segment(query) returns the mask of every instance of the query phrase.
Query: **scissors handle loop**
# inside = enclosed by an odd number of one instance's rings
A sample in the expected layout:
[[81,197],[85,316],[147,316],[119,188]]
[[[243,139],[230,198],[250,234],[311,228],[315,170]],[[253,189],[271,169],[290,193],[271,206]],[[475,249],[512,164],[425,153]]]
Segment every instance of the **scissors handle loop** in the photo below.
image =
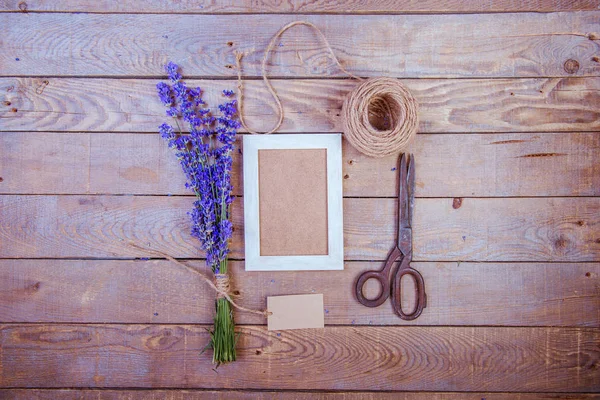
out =
[[[356,292],[356,297],[359,302],[365,306],[370,307],[376,307],[384,303],[388,298],[390,294],[390,288],[388,276],[380,271],[366,271],[360,275],[356,282],[355,290]],[[363,287],[368,279],[376,279],[381,286],[381,290],[379,294],[376,298],[370,299],[366,298],[363,293]]]
[[[400,269],[394,276],[394,281],[392,285],[393,294],[392,292],[393,299],[392,304],[395,312],[401,319],[410,321],[419,317],[424,309],[427,305],[427,297],[425,291],[424,279],[418,271],[408,266]],[[415,285],[415,305],[413,311],[410,313],[405,313],[402,308],[402,290],[401,281],[404,275],[409,275],[414,279]]]

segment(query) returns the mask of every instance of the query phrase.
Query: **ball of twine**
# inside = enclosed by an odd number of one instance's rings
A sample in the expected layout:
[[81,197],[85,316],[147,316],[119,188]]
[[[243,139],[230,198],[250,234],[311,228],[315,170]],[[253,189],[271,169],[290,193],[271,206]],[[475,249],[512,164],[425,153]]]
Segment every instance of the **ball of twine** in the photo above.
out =
[[339,69],[347,75],[361,82],[346,98],[343,104],[342,115],[344,130],[344,135],[351,145],[364,154],[373,157],[382,157],[403,151],[415,136],[418,126],[418,103],[409,91],[397,79],[381,77],[364,80],[346,70],[335,55],[324,34],[312,23],[305,21],[294,21],[281,28],[271,40],[264,54],[261,66],[262,77],[277,106],[278,121],[270,131],[259,132],[250,128],[247,124],[244,117],[244,100],[241,61],[244,53],[236,52],[236,60],[238,75],[239,104],[238,113],[241,124],[251,134],[262,133],[269,134],[277,131],[283,123],[284,117],[284,110],[280,99],[268,78],[266,69],[269,54],[276,46],[277,41],[285,31],[295,26],[304,25],[313,29],[325,45]]
[[345,99],[342,109],[342,116],[344,135],[351,145],[364,154],[373,157],[382,157],[401,152],[406,148],[416,134],[418,126],[418,104],[414,97],[397,79],[385,77],[379,77],[366,80],[357,86]]

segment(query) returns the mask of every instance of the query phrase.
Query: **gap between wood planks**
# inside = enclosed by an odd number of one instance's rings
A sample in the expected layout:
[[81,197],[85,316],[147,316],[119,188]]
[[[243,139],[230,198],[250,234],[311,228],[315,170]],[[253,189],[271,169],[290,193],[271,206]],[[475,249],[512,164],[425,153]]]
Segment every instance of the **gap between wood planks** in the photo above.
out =
[[[148,75],[144,76],[136,75],[69,75],[34,74],[24,75],[15,74],[11,75],[4,75],[0,74],[0,79],[16,79],[37,78],[60,79],[85,79],[94,80],[99,79],[122,80],[138,80],[142,81],[146,80],[159,81],[167,81],[166,75]],[[442,76],[410,77],[392,77],[401,80],[415,80],[424,81],[453,80],[462,81],[483,80],[487,81],[502,80],[554,79],[580,78],[580,79],[600,77],[600,73],[596,75],[578,75],[574,76],[554,75],[518,76],[505,76],[479,77],[457,76],[446,77]],[[353,78],[332,76],[297,76],[269,75],[269,80],[286,81],[331,81],[352,82]],[[224,82],[237,82],[237,78],[233,76],[193,75],[187,75],[182,79],[185,81],[192,80]],[[262,82],[263,78],[259,76],[244,76],[243,81],[255,82],[254,81]],[[361,78],[369,78],[366,76],[361,76]]]

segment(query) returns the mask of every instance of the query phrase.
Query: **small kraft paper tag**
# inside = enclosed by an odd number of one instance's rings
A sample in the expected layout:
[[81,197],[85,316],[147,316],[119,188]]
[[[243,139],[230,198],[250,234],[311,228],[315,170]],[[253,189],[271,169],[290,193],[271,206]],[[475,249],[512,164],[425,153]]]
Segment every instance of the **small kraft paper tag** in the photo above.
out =
[[297,295],[277,296],[267,297],[267,310],[272,313],[268,318],[268,330],[285,330],[309,328],[324,328],[324,309],[323,294],[309,294],[307,295]]

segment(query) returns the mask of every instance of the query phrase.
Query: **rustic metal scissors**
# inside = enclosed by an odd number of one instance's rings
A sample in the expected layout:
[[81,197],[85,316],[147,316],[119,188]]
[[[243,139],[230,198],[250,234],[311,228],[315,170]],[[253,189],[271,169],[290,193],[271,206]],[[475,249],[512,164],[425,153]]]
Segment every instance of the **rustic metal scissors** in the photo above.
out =
[[[414,157],[403,154],[400,159],[399,174],[398,205],[398,223],[397,244],[390,252],[383,268],[378,271],[372,270],[364,272],[357,279],[355,289],[357,298],[360,303],[368,307],[376,307],[384,303],[391,294],[392,306],[396,314],[403,320],[413,320],[420,316],[427,303],[427,299],[425,291],[424,280],[421,274],[410,266],[412,258],[412,229],[411,225],[414,203],[415,170]],[[412,312],[407,315],[402,308],[401,278],[406,275],[413,277],[415,284],[415,299],[416,303]],[[377,297],[368,300],[363,294],[363,286],[368,279],[376,279],[381,286],[381,291]],[[393,268],[396,261],[400,261],[399,267]],[[392,279],[390,283],[390,270],[392,270]]]

